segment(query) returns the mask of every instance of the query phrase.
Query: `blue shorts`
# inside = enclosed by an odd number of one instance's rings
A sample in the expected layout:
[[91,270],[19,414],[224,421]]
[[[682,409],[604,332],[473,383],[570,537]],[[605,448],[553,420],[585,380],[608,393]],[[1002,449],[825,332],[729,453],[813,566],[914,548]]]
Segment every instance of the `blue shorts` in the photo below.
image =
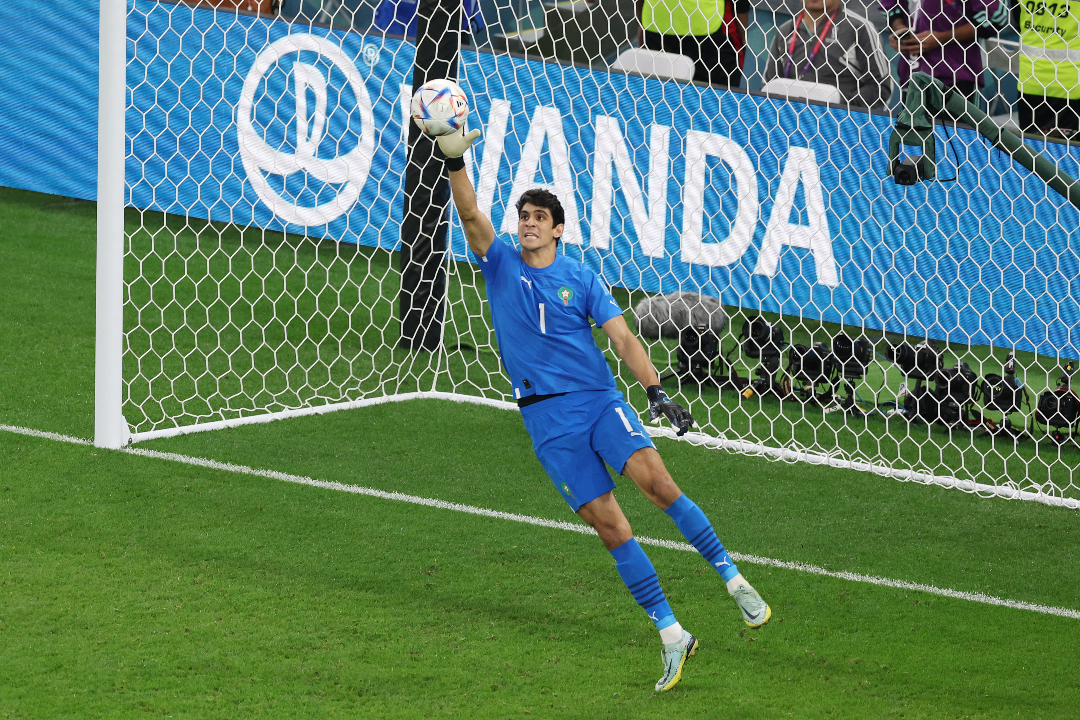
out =
[[575,512],[583,505],[613,490],[615,485],[604,463],[621,473],[630,456],[639,449],[654,446],[636,413],[616,390],[574,392],[526,406],[521,412],[539,461],[563,497]]

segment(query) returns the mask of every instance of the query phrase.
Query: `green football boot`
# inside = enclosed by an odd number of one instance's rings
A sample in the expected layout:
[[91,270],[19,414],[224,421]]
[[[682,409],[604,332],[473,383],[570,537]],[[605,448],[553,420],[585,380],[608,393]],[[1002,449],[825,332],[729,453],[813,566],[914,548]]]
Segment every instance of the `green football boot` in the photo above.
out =
[[654,687],[657,692],[667,691],[680,682],[684,663],[687,657],[695,654],[699,644],[696,638],[684,630],[680,641],[663,645],[662,660],[664,667],[664,674]]

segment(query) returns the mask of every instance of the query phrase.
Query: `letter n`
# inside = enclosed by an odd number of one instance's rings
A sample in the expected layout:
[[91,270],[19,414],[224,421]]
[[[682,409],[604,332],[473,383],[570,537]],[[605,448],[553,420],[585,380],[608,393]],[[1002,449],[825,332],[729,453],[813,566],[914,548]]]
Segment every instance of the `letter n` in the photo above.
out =
[[646,194],[642,192],[618,119],[600,115],[595,119],[596,135],[593,172],[593,190],[591,208],[591,246],[598,249],[607,249],[610,245],[611,211],[614,199],[613,167],[617,174],[639,244],[644,255],[648,257],[663,257],[667,210],[667,189],[670,171],[669,146],[670,127],[654,124],[650,127],[650,163]]

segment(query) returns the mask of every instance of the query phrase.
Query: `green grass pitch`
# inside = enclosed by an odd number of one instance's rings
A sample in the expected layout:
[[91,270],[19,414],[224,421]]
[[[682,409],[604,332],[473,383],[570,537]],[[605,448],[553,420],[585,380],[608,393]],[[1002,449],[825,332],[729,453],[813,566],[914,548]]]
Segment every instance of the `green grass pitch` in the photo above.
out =
[[[703,641],[677,690],[656,696],[659,641],[595,537],[0,431],[0,715],[13,718],[78,717],[421,717],[1073,718],[1080,706],[1080,620],[743,563],[739,566],[775,609],[770,625],[747,630],[715,574],[693,553],[647,548],[681,622]],[[660,440],[657,444],[679,484],[707,511],[731,550],[1080,611],[1080,531],[1076,511],[973,496],[849,471],[776,463]],[[540,469],[515,412],[424,400],[145,443],[146,448],[562,521],[576,521]],[[93,204],[0,189],[0,423],[87,438],[93,429]],[[623,482],[617,494],[639,535],[681,541],[672,523]]]

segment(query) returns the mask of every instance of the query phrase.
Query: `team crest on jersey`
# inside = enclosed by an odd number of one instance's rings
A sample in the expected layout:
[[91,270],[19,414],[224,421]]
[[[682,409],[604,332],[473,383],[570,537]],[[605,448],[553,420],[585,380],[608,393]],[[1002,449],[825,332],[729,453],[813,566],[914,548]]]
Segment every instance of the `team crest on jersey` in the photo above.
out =
[[572,300],[574,293],[572,289],[566,286],[564,286],[558,289],[558,296],[564,304],[564,306],[568,306],[570,300]]

